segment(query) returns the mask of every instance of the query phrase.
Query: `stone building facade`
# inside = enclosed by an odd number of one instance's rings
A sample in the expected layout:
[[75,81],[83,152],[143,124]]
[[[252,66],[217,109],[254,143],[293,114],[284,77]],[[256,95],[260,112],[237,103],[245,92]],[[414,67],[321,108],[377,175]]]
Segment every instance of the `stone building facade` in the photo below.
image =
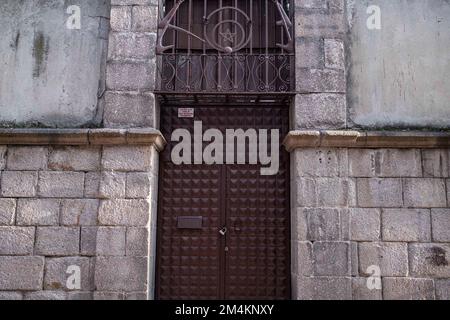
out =
[[[447,131],[430,128],[426,130],[397,130],[390,124],[384,128],[359,126],[351,119],[350,51],[349,13],[352,1],[336,0],[296,0],[295,5],[295,95],[291,100],[290,132],[284,139],[284,145],[290,153],[291,213],[291,297],[297,299],[450,299],[450,136]],[[103,92],[98,97],[101,125],[88,128],[60,125],[56,128],[29,128],[9,127],[0,130],[0,299],[154,299],[157,223],[159,155],[170,137],[163,137],[159,130],[159,104],[155,93],[157,61],[155,51],[161,4],[155,0],[111,0],[110,13],[99,20],[100,26],[109,20],[110,26]],[[68,266],[80,266],[81,288],[67,289]],[[447,108],[446,127],[450,129],[450,114]],[[380,285],[373,289],[367,284],[379,281]]]

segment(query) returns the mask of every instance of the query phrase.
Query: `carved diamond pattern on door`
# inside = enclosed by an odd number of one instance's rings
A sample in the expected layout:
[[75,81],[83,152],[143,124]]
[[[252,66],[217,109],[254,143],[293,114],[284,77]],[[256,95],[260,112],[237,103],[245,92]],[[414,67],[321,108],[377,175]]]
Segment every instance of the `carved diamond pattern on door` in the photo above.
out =
[[228,250],[226,257],[226,280],[225,287],[227,299],[277,299],[289,296],[289,242],[289,211],[286,169],[281,169],[278,175],[272,176],[261,176],[258,168],[240,165],[227,167],[227,225],[229,229],[226,243]]
[[[158,227],[160,235],[158,247],[159,261],[159,299],[207,299],[219,297],[220,279],[219,247],[217,232],[220,225],[220,166],[177,166],[167,161],[162,172],[161,189],[159,219]],[[202,229],[177,229],[177,220],[179,216],[202,216]]]
[[[278,174],[271,176],[261,176],[259,165],[174,165],[170,159],[171,151],[176,142],[171,142],[161,156],[158,220],[157,267],[157,277],[156,294],[158,299],[290,299],[290,241],[289,186],[289,167],[288,154],[280,144],[280,166]],[[162,132],[169,140],[174,129],[187,128],[192,134],[194,121],[203,121],[203,131],[214,127],[225,133],[225,129],[280,129],[280,141],[288,131],[288,108],[281,106],[240,107],[236,106],[217,107],[195,106],[194,118],[178,118],[177,106],[163,106],[161,110]],[[181,216],[203,216],[202,229],[178,229],[177,219]],[[218,232],[224,227],[228,228],[224,236]]]

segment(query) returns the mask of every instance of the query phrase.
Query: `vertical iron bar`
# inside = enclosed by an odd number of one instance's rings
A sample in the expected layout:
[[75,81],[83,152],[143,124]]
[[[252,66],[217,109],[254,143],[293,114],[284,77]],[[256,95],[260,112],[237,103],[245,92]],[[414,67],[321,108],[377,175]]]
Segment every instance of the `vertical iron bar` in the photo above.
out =
[[[222,58],[220,50],[218,52],[218,61],[217,68],[218,66],[218,71],[217,75],[218,75],[217,87],[221,89],[222,88],[221,83],[221,60]],[[220,23],[222,22],[223,14],[222,16],[222,11],[220,11],[219,15],[219,19],[218,23],[220,24],[218,35],[217,33],[217,43],[220,44],[220,38],[219,36],[222,32],[222,26]],[[223,4],[222,0],[219,0],[219,8],[223,8]]]
[[[187,35],[187,55],[186,82],[186,86],[190,89],[188,90],[192,89],[191,86],[192,65],[191,56],[191,49],[192,41],[191,36]],[[192,0],[189,0],[188,7],[188,31],[192,33],[192,13],[193,15],[192,8]]]
[[254,54],[253,53],[253,0],[250,0],[250,18],[252,25],[251,31],[250,34],[250,55]]
[[[201,58],[202,67],[201,84],[201,89],[206,90],[206,63],[207,59],[206,52],[206,44],[204,41],[202,44],[203,52],[203,54]],[[204,14],[203,15],[203,38],[206,39],[206,35],[207,29],[206,25],[207,9],[207,0],[204,0],[203,9]]]
[[265,75],[266,83],[265,87],[267,92],[269,88],[269,68],[268,63],[269,55],[268,57],[269,36],[269,32],[268,25],[269,27],[268,14],[268,0],[265,0],[265,56],[266,54],[265,61]]
[[[174,31],[173,29],[174,37],[174,45],[173,49],[174,55],[174,64],[175,70],[174,75],[174,82],[173,87],[176,91],[177,85],[177,78],[178,68],[177,68],[179,56],[178,55],[179,42],[178,44],[179,39],[178,34],[175,29]],[[176,25],[179,26],[179,10],[177,10],[176,13],[175,17]],[[173,0],[173,4],[175,7],[176,3],[176,0]]]
[[[233,79],[234,84],[232,84],[232,89],[235,88],[237,89],[237,83],[238,79],[237,74],[237,64],[236,60],[238,57],[238,53],[234,53],[233,51],[233,56],[235,57],[232,57],[233,61],[233,67],[234,71],[233,75],[234,81]],[[236,42],[237,36],[238,28],[234,25],[233,31],[235,34],[234,42],[235,40]],[[238,17],[237,10],[236,10],[235,11],[234,17],[236,22],[237,24],[238,22]],[[234,3],[236,9],[239,7],[238,6],[238,0],[235,0]],[[235,43],[232,43],[232,45],[235,45]]]
[[[283,47],[284,43],[284,29],[281,25],[280,32],[281,39],[280,42]],[[284,54],[284,50],[282,46],[281,49],[281,54]],[[278,20],[276,19],[277,13],[278,11],[276,9],[275,14],[275,20]],[[285,7],[284,4],[285,4],[284,0],[282,0],[283,9]],[[281,15],[280,17],[280,21],[282,19]]]

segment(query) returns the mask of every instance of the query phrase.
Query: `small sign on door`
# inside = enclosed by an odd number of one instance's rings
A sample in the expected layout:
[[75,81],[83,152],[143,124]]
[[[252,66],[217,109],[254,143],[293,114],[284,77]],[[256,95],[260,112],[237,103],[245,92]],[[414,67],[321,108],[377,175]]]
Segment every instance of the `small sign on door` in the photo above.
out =
[[178,118],[194,118],[194,108],[179,108],[178,111]]

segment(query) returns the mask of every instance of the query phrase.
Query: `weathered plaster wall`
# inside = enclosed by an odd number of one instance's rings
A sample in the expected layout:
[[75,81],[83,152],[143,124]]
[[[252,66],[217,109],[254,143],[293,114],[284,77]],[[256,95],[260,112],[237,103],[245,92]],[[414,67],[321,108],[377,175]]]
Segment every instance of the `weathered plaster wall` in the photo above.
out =
[[[69,0],[29,0],[25,1],[3,0],[0,5],[0,28],[3,32],[0,41],[0,126],[13,125],[27,126],[32,125],[68,127],[87,125],[98,125],[102,120],[102,110],[98,106],[98,99],[104,92],[104,80],[110,8],[110,0]],[[70,16],[66,9],[71,5],[78,5],[81,10],[81,29],[73,30],[66,28],[66,21]]]
[[[347,0],[347,9],[349,36],[347,48],[349,127],[389,127],[450,128],[450,42],[450,1],[443,0]],[[369,30],[366,25],[369,15],[365,12],[370,5],[378,5],[381,10],[381,30]]]

